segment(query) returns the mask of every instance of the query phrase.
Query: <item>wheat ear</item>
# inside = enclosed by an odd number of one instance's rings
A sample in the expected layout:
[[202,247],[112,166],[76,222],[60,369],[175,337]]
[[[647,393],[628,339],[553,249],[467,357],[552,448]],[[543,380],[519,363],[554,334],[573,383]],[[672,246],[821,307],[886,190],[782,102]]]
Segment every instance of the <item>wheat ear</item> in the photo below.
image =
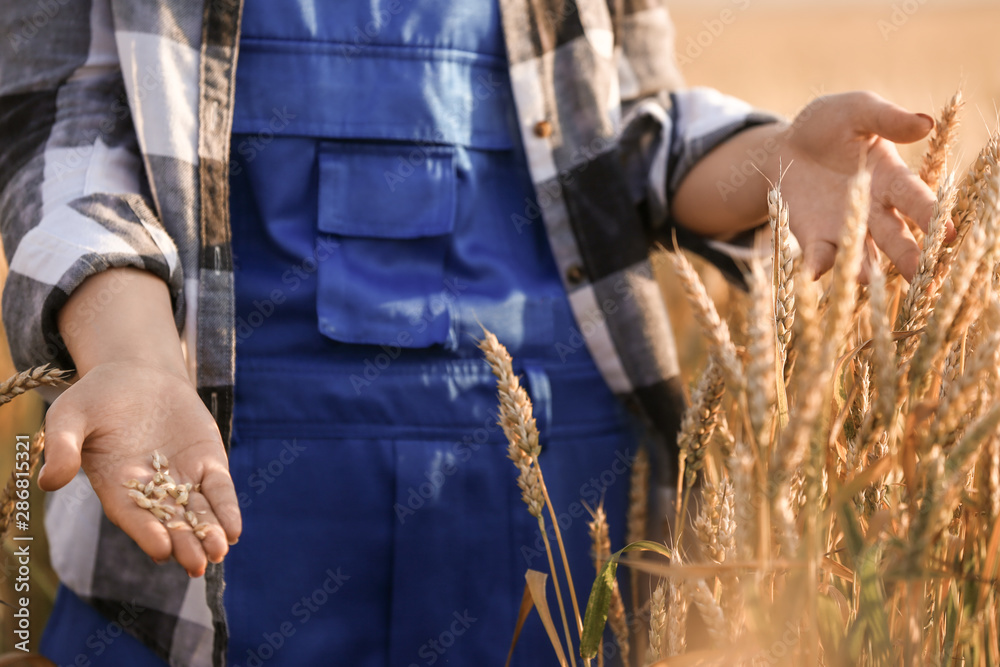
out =
[[[14,512],[17,499],[17,482],[19,478],[18,472],[14,469],[6,485],[0,494],[0,541],[7,535]],[[29,463],[27,479],[31,479],[34,475],[40,462],[45,440],[44,430],[40,430],[35,436],[29,448]]]
[[669,255],[689,301],[693,308],[695,317],[710,341],[712,354],[724,372],[726,380],[735,390],[745,386],[745,374],[735,346],[732,341],[728,325],[721,319],[700,278],[688,259],[677,249]]
[[68,371],[51,368],[48,364],[26,370],[17,374],[0,384],[0,405],[6,404],[18,396],[30,390],[43,386],[62,384],[71,373]]
[[541,507],[545,505],[549,511],[561,556],[573,607],[578,635],[582,636],[582,621],[566,553],[554,508],[548,495],[538,457],[541,453],[536,422],[532,413],[532,405],[530,399],[514,373],[510,354],[493,333],[484,328],[484,337],[479,346],[497,379],[497,387],[500,405],[500,424],[509,441],[508,454],[520,471],[518,482],[530,513],[538,519],[539,527],[545,544],[558,605],[572,664],[576,664],[572,640],[558,577]]
[[776,238],[776,254],[775,258],[777,279],[775,286],[775,331],[779,345],[785,385],[787,384],[794,360],[792,343],[795,313],[795,268],[789,221],[789,209],[781,196],[780,183],[769,191],[768,198],[769,216],[772,232]]
[[964,103],[960,89],[952,97],[942,108],[929,141],[927,152],[923,156],[919,173],[920,177],[932,190],[936,190],[945,171],[948,157],[955,142],[959,125],[959,115]]
[[668,584],[666,579],[660,579],[650,598],[650,619],[648,633],[648,643],[646,659],[646,664],[652,664],[663,658],[663,642],[667,629],[667,594]]

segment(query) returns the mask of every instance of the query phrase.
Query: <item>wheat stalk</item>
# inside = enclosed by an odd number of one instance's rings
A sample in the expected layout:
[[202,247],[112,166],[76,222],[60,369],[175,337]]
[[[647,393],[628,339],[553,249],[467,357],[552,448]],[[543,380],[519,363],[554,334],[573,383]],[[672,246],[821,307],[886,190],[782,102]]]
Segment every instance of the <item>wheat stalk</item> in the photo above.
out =
[[[640,446],[632,465],[630,477],[629,498],[629,504],[627,520],[627,543],[638,542],[646,537],[648,528],[648,515],[650,491],[650,471],[649,452],[646,446]],[[640,604],[639,599],[639,581],[640,573],[633,568],[630,572],[630,582],[633,616],[638,616]]]
[[513,371],[511,356],[495,335],[484,328],[484,336],[479,346],[496,378],[500,407],[500,424],[508,440],[508,455],[519,469],[518,485],[522,490],[522,496],[532,516],[536,517],[545,546],[559,609],[572,664],[576,665],[575,654],[558,577],[542,511],[542,504],[547,508],[553,524],[573,607],[578,635],[582,635],[583,628],[574,586],[562,537],[555,511],[548,494],[538,459],[541,452],[537,427],[533,414],[531,401]]

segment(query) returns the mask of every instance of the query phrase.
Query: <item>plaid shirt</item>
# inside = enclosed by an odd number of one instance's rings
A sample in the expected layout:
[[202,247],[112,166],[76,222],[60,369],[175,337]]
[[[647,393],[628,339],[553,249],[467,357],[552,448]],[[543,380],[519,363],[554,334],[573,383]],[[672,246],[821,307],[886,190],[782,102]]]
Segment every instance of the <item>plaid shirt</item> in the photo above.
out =
[[[169,285],[192,379],[228,442],[232,412],[235,348],[233,278],[228,211],[228,162],[241,0],[42,0],[7,4],[0,19],[0,216],[9,272],[3,298],[3,319],[17,367],[49,363],[73,367],[58,334],[56,314],[82,280],[109,267],[133,266],[153,272]],[[670,237],[669,196],[699,158],[738,131],[774,119],[709,89],[683,90],[673,56],[673,26],[659,0],[500,0],[514,99],[539,206],[511,216],[514,226],[542,219],[580,329],[579,346],[565,345],[562,354],[572,355],[586,345],[612,389],[637,409],[669,444],[674,439],[683,407],[676,354],[666,310],[649,262],[650,245]],[[71,485],[51,496],[47,516],[53,565],[64,584],[113,619],[125,611],[135,618],[128,629],[173,665],[224,664],[227,638],[221,566],[210,566],[205,578],[189,579],[179,565],[155,566],[128,537],[108,521],[82,472]],[[688,234],[688,243],[724,263],[724,258]]]

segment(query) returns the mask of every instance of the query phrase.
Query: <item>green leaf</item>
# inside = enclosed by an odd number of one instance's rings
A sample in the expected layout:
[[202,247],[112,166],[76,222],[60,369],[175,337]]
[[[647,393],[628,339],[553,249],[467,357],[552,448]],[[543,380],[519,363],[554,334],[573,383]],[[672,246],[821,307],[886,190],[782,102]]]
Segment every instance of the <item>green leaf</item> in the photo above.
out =
[[854,513],[853,505],[843,501],[839,507],[839,511],[846,544],[852,559],[855,563],[864,549],[864,536],[860,525]]
[[634,551],[651,551],[672,559],[672,551],[663,544],[647,541],[640,541],[628,545],[611,556],[607,563],[605,563],[593,584],[585,613],[583,632],[581,639],[580,656],[586,659],[592,659],[596,657],[607,620],[613,587],[620,558],[624,553]]
[[849,664],[844,653],[845,647],[845,628],[840,607],[835,600],[828,596],[822,595],[817,598],[817,624],[825,655],[829,656],[826,664]]
[[885,664],[892,648],[889,632],[887,609],[887,602],[879,571],[879,563],[882,556],[882,548],[877,546],[866,551],[858,560],[857,574],[858,580],[858,590],[857,613],[854,621],[850,626],[845,644],[849,664],[860,664],[862,652],[866,644],[870,647],[871,655],[878,660],[874,664]]

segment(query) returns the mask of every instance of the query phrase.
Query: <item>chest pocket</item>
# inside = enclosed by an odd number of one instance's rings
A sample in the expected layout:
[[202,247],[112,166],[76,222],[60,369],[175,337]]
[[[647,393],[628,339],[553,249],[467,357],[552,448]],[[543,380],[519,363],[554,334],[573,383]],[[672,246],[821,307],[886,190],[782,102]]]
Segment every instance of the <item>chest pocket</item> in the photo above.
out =
[[[492,44],[500,34],[498,21],[481,25],[479,39],[444,28],[393,43],[392,29],[403,30],[418,14],[395,15],[387,28],[363,48],[349,48],[315,34],[303,35],[270,6],[256,2],[256,11],[267,11],[247,24],[265,33],[242,35],[233,131],[268,140],[273,135],[312,138],[317,144],[317,199],[317,327],[324,336],[338,342],[419,348],[457,345],[456,289],[446,274],[455,237],[470,233],[471,222],[455,212],[473,210],[468,200],[469,153],[473,151],[506,151],[512,149],[512,104],[504,58],[468,49]],[[460,37],[470,44],[449,44]]]
[[453,348],[456,343],[452,325],[452,310],[456,296],[445,273],[445,264],[455,225],[457,186],[455,147],[396,143],[367,144],[354,141],[323,141],[319,153],[319,187],[318,218],[319,242],[333,249],[329,260],[319,263],[317,304],[319,329],[327,338],[346,343],[387,345],[414,348],[442,345]]

